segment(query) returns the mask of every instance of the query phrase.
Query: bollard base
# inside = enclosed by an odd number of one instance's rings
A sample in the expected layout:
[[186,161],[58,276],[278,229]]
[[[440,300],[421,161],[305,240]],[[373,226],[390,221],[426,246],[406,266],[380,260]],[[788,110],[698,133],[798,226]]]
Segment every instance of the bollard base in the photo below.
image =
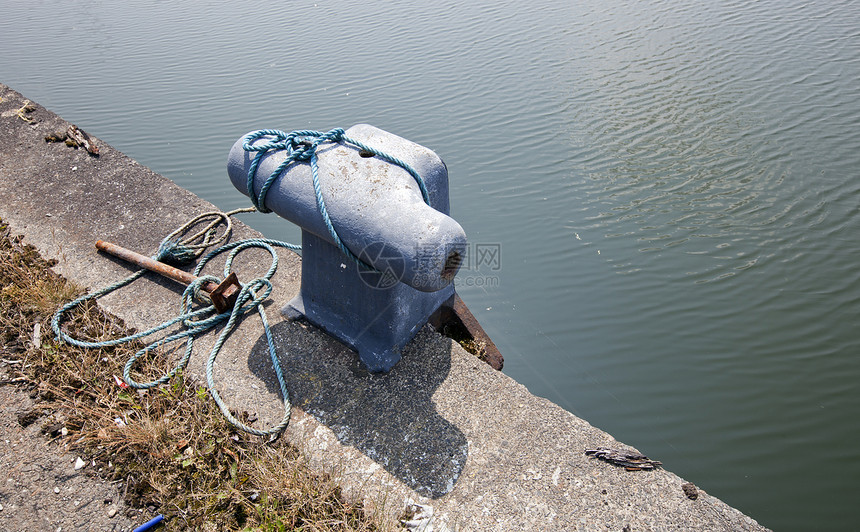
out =
[[423,292],[389,278],[393,272],[372,272],[361,270],[356,264],[347,264],[346,259],[338,248],[308,231],[302,231],[302,280],[300,293],[281,310],[286,319],[304,318],[358,352],[360,360],[370,372],[387,372],[400,360],[403,349],[439,308],[454,295],[454,284],[435,292]]

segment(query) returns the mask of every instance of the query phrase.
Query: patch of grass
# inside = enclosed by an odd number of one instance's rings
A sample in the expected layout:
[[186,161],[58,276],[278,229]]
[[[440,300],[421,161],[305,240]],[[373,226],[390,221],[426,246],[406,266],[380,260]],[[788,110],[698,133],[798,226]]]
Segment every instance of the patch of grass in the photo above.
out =
[[[236,430],[226,422],[204,388],[181,374],[164,386],[143,392],[118,386],[114,378],[139,346],[131,345],[97,349],[84,349],[56,342],[50,329],[50,319],[57,308],[84,291],[57,275],[32,247],[24,245],[0,220],[0,358],[6,359],[10,381],[29,388],[40,400],[38,410],[55,412],[43,428],[48,434],[58,434],[62,424],[69,447],[95,461],[105,477],[124,482],[125,502],[136,507],[150,506],[166,516],[167,530],[320,530],[369,531],[393,528],[371,515],[358,503],[348,500],[330,478],[310,470],[297,450],[282,439],[270,444]],[[101,311],[96,304],[85,304],[66,325],[73,337],[98,341],[127,335],[122,321]],[[137,365],[154,374],[167,368],[173,354],[158,351]]]

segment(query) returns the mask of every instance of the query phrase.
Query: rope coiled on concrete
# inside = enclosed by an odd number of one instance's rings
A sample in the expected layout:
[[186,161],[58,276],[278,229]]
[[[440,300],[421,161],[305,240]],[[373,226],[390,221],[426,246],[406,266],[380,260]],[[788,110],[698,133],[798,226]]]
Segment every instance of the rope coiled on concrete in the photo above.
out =
[[[72,338],[61,327],[65,314],[89,300],[95,300],[129,284],[142,276],[148,270],[142,270],[92,293],[78,298],[60,308],[53,317],[51,324],[57,339],[82,348],[98,348],[114,346],[142,339],[176,325],[181,325],[181,330],[152,342],[136,352],[126,363],[123,370],[123,379],[128,386],[137,389],[149,389],[165,383],[186,367],[193,351],[193,339],[226,322],[206,360],[206,382],[210,394],[227,420],[236,428],[254,435],[276,437],[289,425],[291,405],[287,385],[278,359],[268,321],[261,303],[270,295],[272,288],[270,280],[277,268],[278,256],[274,247],[282,247],[298,252],[301,246],[269,239],[247,239],[219,246],[202,258],[193,272],[198,278],[184,290],[179,314],[147,330],[117,339],[95,342],[90,342]],[[284,417],[278,425],[266,430],[253,429],[235,418],[220,396],[215,385],[213,371],[215,362],[225,341],[247,313],[257,309],[264,328],[271,361],[278,380],[285,410]],[[243,285],[233,309],[229,312],[218,314],[212,305],[192,310],[194,300],[201,300],[200,288],[208,281],[221,282],[217,277],[209,275],[199,276],[204,267],[213,257],[229,251],[224,268],[224,277],[230,275],[233,260],[240,252],[250,248],[262,248],[270,253],[272,261],[266,274]],[[240,209],[226,213],[217,212],[204,214],[193,219],[166,237],[161,243],[158,251],[152,258],[161,261],[188,262],[201,255],[205,248],[229,238],[231,227],[230,216],[239,212],[249,212],[254,209]],[[131,378],[131,371],[138,359],[153,350],[181,339],[187,340],[184,355],[171,370],[153,381],[140,383]],[[215,221],[194,235],[182,239],[181,234],[206,217],[215,217]],[[215,228],[223,221],[228,226],[220,237],[215,238]]]

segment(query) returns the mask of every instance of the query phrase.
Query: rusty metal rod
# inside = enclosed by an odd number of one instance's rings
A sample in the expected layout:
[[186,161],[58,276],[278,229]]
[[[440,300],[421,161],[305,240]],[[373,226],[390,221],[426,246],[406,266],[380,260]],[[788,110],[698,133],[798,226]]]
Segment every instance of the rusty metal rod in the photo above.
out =
[[[113,243],[99,240],[95,244],[96,248],[109,254],[183,284],[188,285],[199,279],[192,274],[166,264]],[[218,312],[223,312],[233,307],[241,287],[236,278],[235,273],[231,273],[223,282],[219,284],[212,281],[205,282],[201,288],[214,304]]]
[[[197,277],[189,273],[128,249],[112,243],[100,240],[95,243],[96,248],[107,253],[183,284],[188,285],[197,280]],[[219,284],[209,281],[202,287],[205,292],[212,292]]]

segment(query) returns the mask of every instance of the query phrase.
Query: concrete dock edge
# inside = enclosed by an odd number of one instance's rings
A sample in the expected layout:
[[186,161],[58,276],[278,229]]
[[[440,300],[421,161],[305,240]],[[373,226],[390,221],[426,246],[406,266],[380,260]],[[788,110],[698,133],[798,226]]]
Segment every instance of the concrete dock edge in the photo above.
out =
[[[381,376],[364,372],[355,353],[309,324],[284,321],[278,309],[299,291],[300,258],[282,250],[274,291],[266,308],[294,405],[286,437],[300,448],[314,467],[334,474],[350,496],[361,498],[372,507],[397,517],[409,500],[432,508],[432,530],[767,530],[755,521],[699,488],[698,499],[688,498],[681,486],[687,481],[664,469],[632,472],[585,455],[584,449],[598,447],[634,450],[549,401],[533,395],[524,387],[425,326],[390,373]],[[58,260],[55,271],[92,290],[130,274],[130,267],[96,252],[94,242],[100,238],[151,255],[164,236],[195,215],[217,208],[95,138],[101,152],[97,157],[59,143],[45,143],[44,136],[70,126],[63,119],[33,102],[31,111],[20,112],[27,97],[0,83],[0,217],[46,257]],[[217,363],[215,376],[221,395],[238,410],[255,412],[264,427],[279,423],[281,401],[258,320],[250,317],[228,343]],[[105,308],[141,330],[178,312],[180,290],[171,282],[149,276],[100,301]],[[261,275],[268,266],[244,257],[236,267],[243,282]],[[188,371],[201,376],[213,338],[199,344]],[[238,222],[233,240],[259,235]]]

